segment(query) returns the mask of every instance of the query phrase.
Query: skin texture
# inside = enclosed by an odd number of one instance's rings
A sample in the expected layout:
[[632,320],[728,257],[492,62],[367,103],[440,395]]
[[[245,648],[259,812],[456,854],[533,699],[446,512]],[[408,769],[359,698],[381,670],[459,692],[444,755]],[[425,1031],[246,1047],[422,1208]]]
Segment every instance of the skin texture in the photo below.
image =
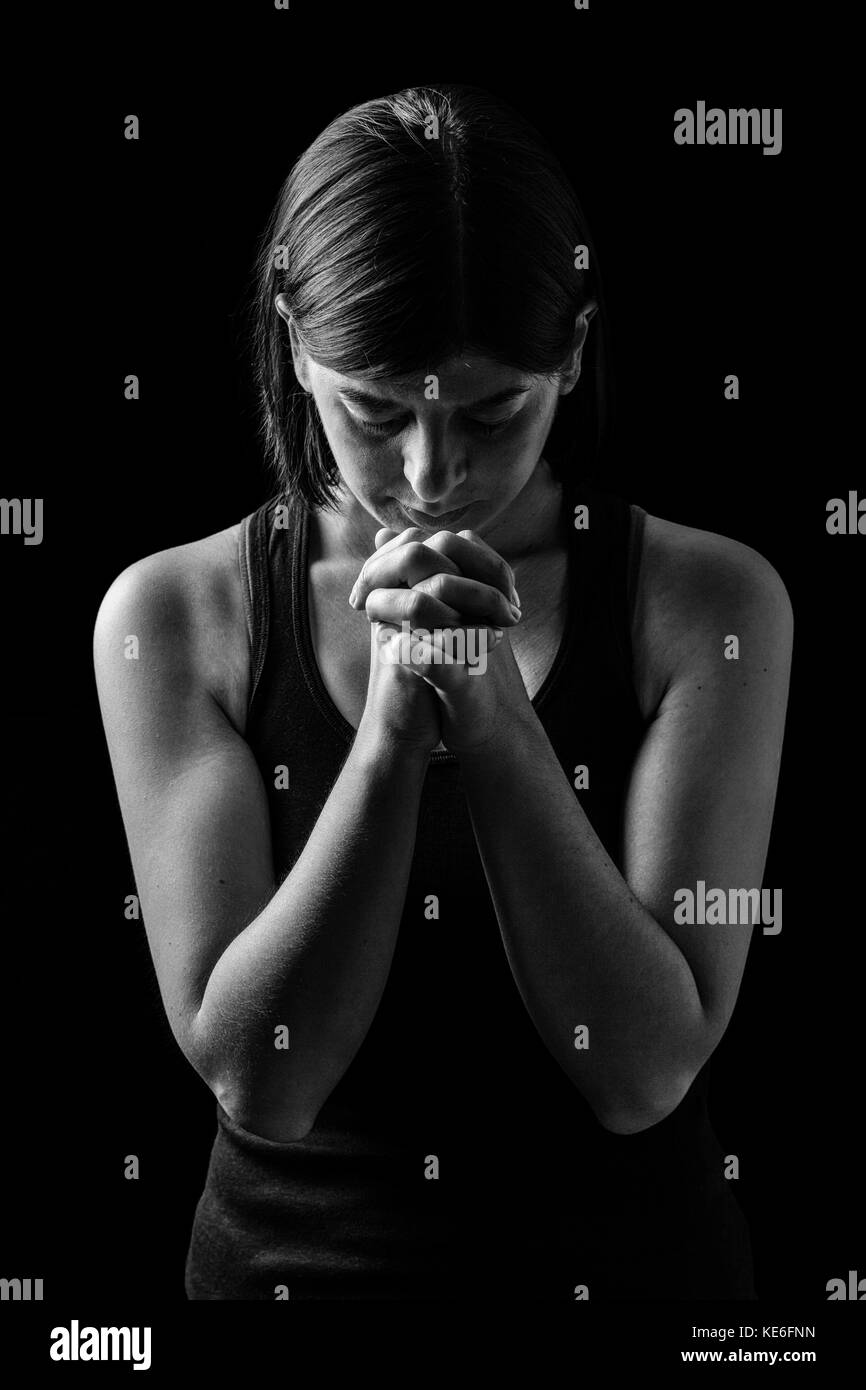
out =
[[[637,698],[648,725],[627,792],[621,874],[589,825],[530,704],[555,654],[564,618],[564,540],[558,527],[559,490],[541,453],[558,394],[576,383],[586,322],[578,321],[574,362],[559,382],[545,382],[477,357],[439,364],[440,399],[427,401],[417,383],[376,384],[340,377],[310,361],[289,325],[298,381],[313,392],[344,485],[340,514],[316,513],[311,547],[310,604],[317,659],[328,689],[359,732],[303,853],[279,888],[274,881],[264,784],[243,733],[249,682],[249,655],[234,548],[236,529],[139,560],[113,582],[97,617],[94,648],[100,702],[142,907],[165,1008],[180,1047],[235,1120],[257,1134],[286,1143],[303,1137],[363,1040],[385,987],[403,905],[427,755],[440,744],[457,754],[480,853],[516,986],[547,1047],[607,1128],[628,1135],[670,1115],[722,1036],[736,1001],[752,927],[685,927],[674,922],[674,891],[702,879],[714,887],[760,888],[771,826],[789,682],[793,623],[785,586],[763,556],[731,539],[647,517],[632,635]],[[388,664],[378,654],[405,618],[428,629],[462,623],[502,630],[482,677],[453,666]],[[442,511],[472,499],[458,531],[435,524],[411,528],[400,504]],[[468,411],[479,397],[512,385],[531,386],[520,404]],[[346,384],[396,401],[377,415],[345,400]],[[467,416],[510,421],[497,435],[481,437]],[[272,1030],[279,1021],[291,1026],[291,1052],[275,1051]],[[400,427],[375,440],[360,428],[357,417]],[[143,659],[124,661],[123,639],[138,634]],[[579,1023],[589,1027],[591,1046],[578,1052],[572,1036]],[[724,638],[739,635],[740,660],[724,660]],[[515,586],[522,602],[519,618],[508,605]]]

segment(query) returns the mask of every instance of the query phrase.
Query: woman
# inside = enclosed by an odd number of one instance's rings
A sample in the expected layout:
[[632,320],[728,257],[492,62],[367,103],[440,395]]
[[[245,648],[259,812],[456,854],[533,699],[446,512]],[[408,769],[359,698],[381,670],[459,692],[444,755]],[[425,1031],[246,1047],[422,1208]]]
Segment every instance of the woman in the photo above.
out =
[[[685,887],[760,888],[773,812],[790,668],[792,613],[781,579],[762,557],[734,540],[667,522],[584,483],[569,424],[600,294],[589,233],[560,165],[526,122],[482,91],[420,88],[362,105],[333,121],[291,170],[261,250],[255,347],[268,451],[279,473],[279,493],[236,527],[135,563],[112,584],[96,620],[96,670],[106,730],[157,977],[177,1044],[217,1097],[217,1135],[186,1261],[189,1299],[754,1298],[748,1232],[706,1112],[707,1062],[731,1019],[753,925],[682,925],[674,894]],[[140,660],[125,660],[127,635],[138,636]]]

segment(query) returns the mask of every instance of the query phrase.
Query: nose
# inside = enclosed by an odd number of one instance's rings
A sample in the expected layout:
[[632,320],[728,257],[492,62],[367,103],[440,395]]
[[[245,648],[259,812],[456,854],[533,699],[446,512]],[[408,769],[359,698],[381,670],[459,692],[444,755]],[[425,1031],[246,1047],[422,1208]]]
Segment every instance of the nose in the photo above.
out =
[[459,446],[447,441],[440,421],[433,424],[416,424],[404,449],[404,474],[413,489],[414,498],[423,511],[429,505],[447,510],[447,504],[458,498],[468,472],[467,464]]

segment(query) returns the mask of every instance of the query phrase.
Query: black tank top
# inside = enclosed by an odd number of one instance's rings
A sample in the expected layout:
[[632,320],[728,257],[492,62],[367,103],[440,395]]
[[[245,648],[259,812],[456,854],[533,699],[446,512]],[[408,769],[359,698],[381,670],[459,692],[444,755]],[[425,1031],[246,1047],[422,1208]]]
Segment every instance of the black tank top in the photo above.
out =
[[[421,799],[413,862],[392,966],[381,1002],[364,1042],[304,1140],[281,1144],[246,1132],[217,1103],[217,1132],[186,1258],[186,1291],[189,1299],[559,1299],[754,1298],[749,1234],[707,1114],[707,1066],[670,1117],[637,1135],[607,1133],[546,1048],[520,998],[506,957],[474,837],[455,755],[439,750],[430,755]],[[587,766],[589,786],[574,793],[614,862],[621,866],[621,823],[628,776],[645,729],[632,684],[630,626],[645,514],[642,508],[573,480],[563,487],[563,529],[569,550],[568,616],[560,648],[532,705],[572,786],[577,766]],[[302,850],[339,774],[355,733],[326,691],[314,654],[308,611],[308,514],[293,504],[288,525],[275,525],[275,497],[242,522],[238,549],[252,649],[252,683],[246,735],[267,787],[277,883],[287,875]],[[289,767],[289,790],[276,789],[274,768]],[[588,507],[588,527],[572,525],[577,504]],[[438,918],[426,905],[438,897]]]

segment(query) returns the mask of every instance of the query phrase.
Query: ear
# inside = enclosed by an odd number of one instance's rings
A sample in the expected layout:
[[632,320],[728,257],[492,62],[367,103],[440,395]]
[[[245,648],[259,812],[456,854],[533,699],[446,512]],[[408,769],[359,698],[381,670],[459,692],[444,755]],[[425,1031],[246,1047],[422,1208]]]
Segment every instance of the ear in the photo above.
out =
[[276,310],[287,325],[295,373],[299,383],[305,391],[309,394],[311,390],[307,365],[307,355],[301,342],[286,298],[283,294],[278,294],[275,299]]
[[583,349],[591,320],[598,311],[598,304],[594,301],[589,301],[576,317],[574,337],[570,355],[567,364],[562,371],[559,391],[561,395],[568,394],[576,385],[580,375]]

